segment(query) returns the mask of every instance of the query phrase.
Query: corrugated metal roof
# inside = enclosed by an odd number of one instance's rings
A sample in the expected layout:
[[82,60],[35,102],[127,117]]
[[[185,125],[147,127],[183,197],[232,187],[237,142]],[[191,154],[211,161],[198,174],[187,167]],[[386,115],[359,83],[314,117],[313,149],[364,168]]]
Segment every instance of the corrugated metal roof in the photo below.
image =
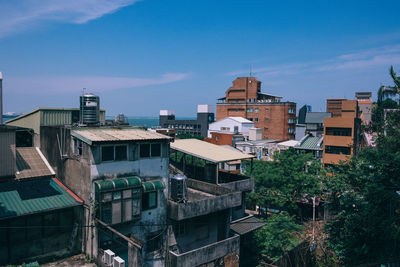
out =
[[57,209],[80,205],[80,203],[57,183],[53,177],[52,179],[20,180],[14,180],[0,183],[0,218],[4,218],[11,217]]
[[36,177],[49,176],[55,175],[54,171],[51,168],[47,161],[41,153],[39,149],[35,147],[21,147],[16,149],[16,166],[17,170],[16,177],[17,179],[28,178]]
[[231,230],[232,230],[240,235],[243,235],[250,232],[262,227],[266,224],[266,223],[259,219],[254,217],[255,216],[251,216],[232,222],[230,226]]
[[228,148],[212,144],[207,142],[194,139],[183,139],[179,140],[176,140],[170,145],[172,149],[209,161],[216,163],[236,160],[243,159],[248,159],[253,158],[256,156],[246,154],[238,151],[234,151]]
[[94,142],[125,141],[150,140],[154,140],[171,139],[170,137],[158,133],[145,130],[141,129],[129,128],[89,128],[85,129],[76,129],[71,131],[71,135],[91,145],[93,141]]
[[287,141],[281,142],[276,145],[280,146],[293,147],[297,145],[300,142],[296,140],[289,140]]
[[308,123],[324,123],[324,118],[327,117],[331,118],[331,113],[325,112],[307,112],[305,122]]
[[318,144],[322,144],[322,142],[323,136],[319,137],[310,136],[306,136],[301,142],[301,143],[294,147],[297,149],[317,150],[322,150],[322,145],[318,146]]
[[138,177],[135,176],[131,177],[119,178],[104,180],[96,181],[94,182],[96,191],[107,191],[111,190],[120,189],[131,187],[140,187],[142,184],[141,179]]
[[162,181],[158,180],[155,180],[151,181],[143,182],[142,187],[143,185],[143,191],[146,192],[154,191],[164,189],[165,187],[164,183]]

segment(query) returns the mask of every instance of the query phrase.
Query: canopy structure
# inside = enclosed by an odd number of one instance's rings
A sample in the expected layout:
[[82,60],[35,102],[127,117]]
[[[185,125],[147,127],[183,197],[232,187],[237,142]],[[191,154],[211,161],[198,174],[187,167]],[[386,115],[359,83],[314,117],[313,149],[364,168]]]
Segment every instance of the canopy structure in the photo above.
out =
[[237,151],[221,146],[216,145],[203,141],[196,139],[182,139],[176,140],[170,144],[171,149],[173,149],[195,157],[209,161],[215,163],[229,162],[229,161],[249,159],[255,158],[255,156],[247,154]]
[[248,216],[240,219],[231,223],[231,230],[232,230],[240,235],[243,235],[253,231],[265,225],[266,223],[261,220],[257,218],[252,216]]

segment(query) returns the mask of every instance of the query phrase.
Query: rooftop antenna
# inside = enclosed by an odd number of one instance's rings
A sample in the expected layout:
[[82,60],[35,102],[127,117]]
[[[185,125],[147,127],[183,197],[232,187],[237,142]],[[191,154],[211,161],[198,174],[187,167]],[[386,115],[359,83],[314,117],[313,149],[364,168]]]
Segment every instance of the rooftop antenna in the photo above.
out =
[[250,77],[252,77],[252,65],[250,63]]

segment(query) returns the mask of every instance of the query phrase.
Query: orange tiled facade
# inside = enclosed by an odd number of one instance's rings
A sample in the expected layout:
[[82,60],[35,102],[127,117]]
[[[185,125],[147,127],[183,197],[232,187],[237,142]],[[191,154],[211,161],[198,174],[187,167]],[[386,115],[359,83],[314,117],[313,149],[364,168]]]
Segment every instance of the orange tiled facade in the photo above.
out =
[[218,99],[216,114],[216,121],[230,116],[237,117],[244,117],[254,122],[254,126],[262,129],[262,139],[273,139],[282,141],[295,138],[296,110],[296,103],[292,102],[280,102],[281,97],[274,96],[261,93],[261,83],[256,77],[241,77],[233,81],[233,85],[226,92],[226,96],[222,98]]
[[359,110],[357,100],[345,100],[341,99],[340,104],[341,107],[339,115],[334,117],[324,119],[323,161],[324,164],[337,164],[341,161],[345,161],[353,155],[357,153],[360,141],[360,127],[361,121],[359,117]]

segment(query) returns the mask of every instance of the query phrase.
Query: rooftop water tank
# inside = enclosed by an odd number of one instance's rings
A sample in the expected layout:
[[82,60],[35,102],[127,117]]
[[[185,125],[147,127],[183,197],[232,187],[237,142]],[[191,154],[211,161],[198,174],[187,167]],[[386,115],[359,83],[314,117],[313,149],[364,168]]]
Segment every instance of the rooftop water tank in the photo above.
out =
[[171,179],[171,199],[176,202],[186,202],[187,198],[187,178],[185,175],[177,174],[178,175],[174,175]]
[[100,120],[100,114],[99,116],[100,110],[100,101],[98,96],[91,94],[85,94],[81,96],[80,97],[80,120],[82,124],[98,124]]

